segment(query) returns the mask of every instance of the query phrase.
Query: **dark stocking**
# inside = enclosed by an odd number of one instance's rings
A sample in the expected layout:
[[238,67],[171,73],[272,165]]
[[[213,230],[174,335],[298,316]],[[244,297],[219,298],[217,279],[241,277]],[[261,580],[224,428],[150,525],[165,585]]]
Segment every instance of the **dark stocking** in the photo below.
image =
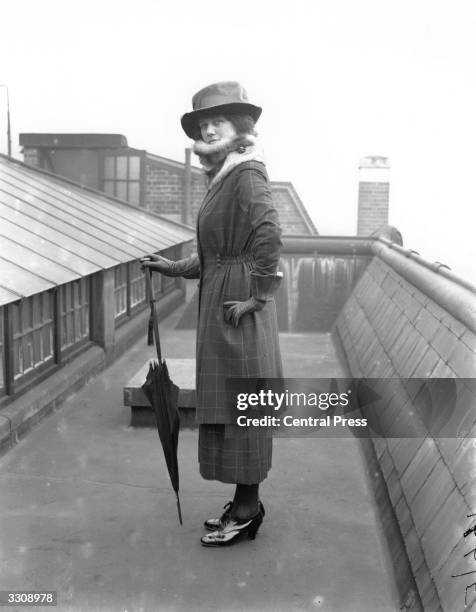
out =
[[242,520],[251,518],[257,514],[259,510],[258,502],[259,504],[259,484],[246,485],[242,484],[237,484],[233,501],[232,514],[233,518]]

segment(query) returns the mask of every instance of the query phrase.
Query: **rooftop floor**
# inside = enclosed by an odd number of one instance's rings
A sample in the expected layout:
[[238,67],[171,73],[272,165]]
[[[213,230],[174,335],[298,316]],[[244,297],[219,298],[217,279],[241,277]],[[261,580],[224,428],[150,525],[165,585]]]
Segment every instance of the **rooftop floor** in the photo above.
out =
[[[186,430],[180,433],[179,458],[184,526],[178,525],[175,504],[156,430],[130,427],[130,410],[122,405],[122,386],[153,352],[143,339],[33,430],[0,460],[0,589],[58,590],[58,611],[110,611],[255,610],[296,611],[320,609],[335,612],[383,612],[396,610],[391,579],[388,574],[373,502],[357,440],[351,438],[329,439],[275,438],[273,468],[261,487],[261,496],[266,508],[266,517],[255,541],[246,541],[224,550],[200,547],[203,520],[220,512],[224,503],[232,497],[233,486],[202,480],[197,469],[197,430]],[[282,334],[281,344],[287,377],[325,377],[344,375],[328,334]],[[193,332],[173,329],[180,310],[160,324],[166,357],[192,357],[195,343]]]

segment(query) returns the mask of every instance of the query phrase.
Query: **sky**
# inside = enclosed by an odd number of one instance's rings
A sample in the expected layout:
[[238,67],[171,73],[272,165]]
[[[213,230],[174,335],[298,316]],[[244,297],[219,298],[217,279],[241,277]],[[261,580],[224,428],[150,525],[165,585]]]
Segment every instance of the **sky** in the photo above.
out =
[[[356,235],[359,159],[376,154],[390,158],[390,222],[402,232],[405,246],[418,251],[423,258],[448,264],[456,274],[476,283],[475,197],[476,193],[476,4],[471,0],[242,0],[238,2],[175,0],[0,0],[0,83],[9,85],[13,155],[22,160],[17,134],[24,132],[87,132],[122,133],[131,146],[183,162],[185,147],[192,145],[180,128],[179,117],[191,109],[191,96],[203,86],[221,80],[238,80],[246,87],[251,101],[264,109],[257,126],[265,151],[270,179],[292,182],[321,235]],[[6,152],[6,89],[0,87],[0,151]]]

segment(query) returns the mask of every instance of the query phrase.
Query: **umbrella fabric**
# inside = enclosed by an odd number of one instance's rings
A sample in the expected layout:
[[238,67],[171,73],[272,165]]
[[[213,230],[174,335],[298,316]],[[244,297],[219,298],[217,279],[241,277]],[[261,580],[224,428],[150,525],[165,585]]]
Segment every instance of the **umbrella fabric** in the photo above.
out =
[[159,437],[161,442],[171,482],[173,488],[176,494],[178,512],[180,524],[182,524],[182,519],[179,495],[179,476],[177,454],[178,441],[180,421],[178,411],[178,395],[179,389],[171,380],[168,371],[167,365],[161,354],[160,340],[154,300],[152,290],[150,276],[146,269],[146,286],[151,309],[151,315],[158,360],[150,361],[149,370],[142,388],[145,394],[154,410]]

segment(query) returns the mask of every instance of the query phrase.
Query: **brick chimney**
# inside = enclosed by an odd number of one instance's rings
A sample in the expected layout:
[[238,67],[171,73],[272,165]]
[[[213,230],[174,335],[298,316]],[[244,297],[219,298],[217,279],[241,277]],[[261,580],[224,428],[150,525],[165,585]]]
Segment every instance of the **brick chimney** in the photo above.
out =
[[359,165],[359,183],[357,236],[368,236],[383,225],[388,224],[389,184],[389,175],[390,165],[387,157],[377,156],[369,156],[361,159]]

